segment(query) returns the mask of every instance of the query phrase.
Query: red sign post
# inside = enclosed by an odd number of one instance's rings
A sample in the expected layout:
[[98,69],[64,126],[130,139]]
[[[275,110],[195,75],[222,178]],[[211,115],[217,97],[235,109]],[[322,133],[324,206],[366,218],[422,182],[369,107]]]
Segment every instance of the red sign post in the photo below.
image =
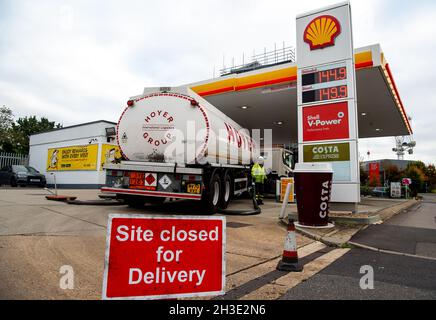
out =
[[127,215],[109,215],[103,289],[103,299],[165,299],[183,297],[191,297],[220,295],[225,293],[225,217],[186,217]]
[[372,185],[380,186],[381,185],[380,176],[380,164],[379,162],[369,163],[369,180]]

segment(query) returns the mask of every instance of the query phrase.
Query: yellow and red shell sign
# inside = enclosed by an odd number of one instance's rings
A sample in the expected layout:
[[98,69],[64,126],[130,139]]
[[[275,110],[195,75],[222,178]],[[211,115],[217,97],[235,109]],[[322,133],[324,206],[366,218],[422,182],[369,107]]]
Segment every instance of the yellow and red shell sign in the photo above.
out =
[[311,21],[306,28],[304,34],[304,41],[309,44],[311,50],[322,49],[331,46],[335,46],[335,40],[341,32],[341,26],[338,20],[334,17],[330,15],[324,15],[316,18]]

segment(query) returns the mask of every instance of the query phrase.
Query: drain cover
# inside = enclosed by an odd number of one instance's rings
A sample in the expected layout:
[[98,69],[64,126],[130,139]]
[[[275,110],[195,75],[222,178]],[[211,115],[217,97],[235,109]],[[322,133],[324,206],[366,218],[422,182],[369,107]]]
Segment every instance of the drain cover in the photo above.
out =
[[227,222],[226,226],[230,228],[241,228],[251,226],[253,225],[243,223],[235,222]]

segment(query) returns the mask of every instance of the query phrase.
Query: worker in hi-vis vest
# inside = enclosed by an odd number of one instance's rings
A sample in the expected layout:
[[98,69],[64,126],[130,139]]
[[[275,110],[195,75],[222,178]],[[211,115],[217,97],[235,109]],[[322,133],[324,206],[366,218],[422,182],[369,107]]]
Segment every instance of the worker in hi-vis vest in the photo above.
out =
[[253,166],[251,171],[253,182],[255,183],[256,199],[257,203],[260,205],[264,204],[263,203],[264,191],[264,183],[266,179],[266,175],[264,165],[264,159],[261,155],[257,160]]

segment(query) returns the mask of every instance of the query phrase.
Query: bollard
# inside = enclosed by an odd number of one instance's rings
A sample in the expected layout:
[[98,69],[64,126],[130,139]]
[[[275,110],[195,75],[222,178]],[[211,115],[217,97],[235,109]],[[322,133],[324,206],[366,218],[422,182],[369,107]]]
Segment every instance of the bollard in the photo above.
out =
[[279,217],[279,219],[283,219],[285,216],[286,207],[288,203],[291,190],[292,185],[289,183],[287,186],[285,196],[283,200],[283,201]]

